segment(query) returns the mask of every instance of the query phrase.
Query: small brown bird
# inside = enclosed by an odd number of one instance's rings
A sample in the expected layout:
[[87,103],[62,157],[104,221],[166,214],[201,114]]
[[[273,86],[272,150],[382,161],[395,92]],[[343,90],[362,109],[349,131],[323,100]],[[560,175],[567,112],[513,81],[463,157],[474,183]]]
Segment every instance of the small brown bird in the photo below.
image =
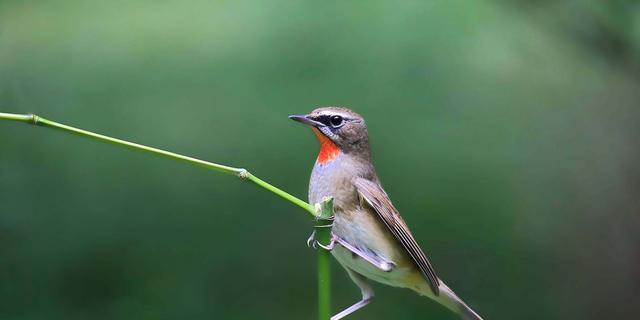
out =
[[[362,300],[332,317],[331,320],[338,320],[367,305],[375,294],[365,279],[370,279],[390,286],[407,288],[436,301],[460,315],[463,319],[478,320],[483,319],[469,307],[448,287],[439,279],[424,252],[416,242],[404,221],[381,186],[371,159],[367,128],[362,117],[349,109],[336,107],[325,107],[317,109],[306,115],[293,115],[289,118],[311,126],[320,143],[320,150],[311,175],[309,190],[309,203],[320,203],[324,197],[329,196],[334,198],[334,223],[332,229],[332,240],[328,245],[316,244],[330,251],[362,291]],[[315,243],[313,233],[309,241]]]

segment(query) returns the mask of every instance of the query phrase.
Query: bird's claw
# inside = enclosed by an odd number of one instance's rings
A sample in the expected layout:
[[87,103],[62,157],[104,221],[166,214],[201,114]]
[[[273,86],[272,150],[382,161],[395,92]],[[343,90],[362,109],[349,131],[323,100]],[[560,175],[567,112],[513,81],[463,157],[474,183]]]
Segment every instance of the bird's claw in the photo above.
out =
[[306,242],[308,247],[310,248],[317,249],[316,245],[317,243],[316,239],[315,238],[316,231],[314,229],[312,233],[309,237]]
[[319,247],[328,251],[330,251],[334,248],[336,241],[335,237],[332,234],[329,244],[325,245],[324,245],[317,241],[315,237],[316,233],[315,230],[314,230],[307,240],[307,246],[311,248],[316,249]]
[[332,236],[330,241],[329,244],[325,245],[322,244],[317,241],[315,241],[315,244],[320,247],[328,251],[331,251],[335,246],[336,241],[334,237]]

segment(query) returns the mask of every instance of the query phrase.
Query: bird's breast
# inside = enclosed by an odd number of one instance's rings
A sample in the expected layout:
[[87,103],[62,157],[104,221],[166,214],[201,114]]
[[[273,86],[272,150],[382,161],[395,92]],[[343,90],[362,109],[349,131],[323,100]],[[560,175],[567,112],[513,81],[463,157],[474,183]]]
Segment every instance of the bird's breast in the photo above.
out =
[[351,170],[349,165],[345,161],[343,154],[337,156],[334,160],[323,163],[316,162],[311,175],[309,187],[309,200],[311,204],[319,203],[325,197],[332,197],[334,200],[334,206],[339,207],[343,207],[357,198],[355,187],[353,183],[354,174],[354,170]]

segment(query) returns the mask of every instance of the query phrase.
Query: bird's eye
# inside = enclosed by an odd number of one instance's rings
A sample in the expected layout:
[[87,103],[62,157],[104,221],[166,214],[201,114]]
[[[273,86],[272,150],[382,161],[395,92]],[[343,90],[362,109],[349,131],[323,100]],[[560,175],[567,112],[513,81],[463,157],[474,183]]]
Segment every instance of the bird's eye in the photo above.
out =
[[336,127],[338,127],[342,125],[344,121],[342,117],[338,115],[334,115],[329,118],[331,126]]

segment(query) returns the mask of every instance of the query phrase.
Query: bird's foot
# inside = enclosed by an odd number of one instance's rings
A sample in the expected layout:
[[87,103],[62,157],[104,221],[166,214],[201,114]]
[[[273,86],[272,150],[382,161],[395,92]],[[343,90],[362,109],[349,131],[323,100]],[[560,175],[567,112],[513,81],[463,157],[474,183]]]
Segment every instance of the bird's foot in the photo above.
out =
[[319,247],[326,250],[330,251],[335,247],[336,239],[333,235],[332,235],[329,243],[325,245],[320,243],[316,238],[316,231],[314,230],[307,240],[307,246],[311,248],[316,249]]
[[329,243],[330,244],[324,245],[317,241],[316,242],[315,244],[320,247],[328,251],[331,251],[335,246],[336,242],[336,238],[332,235],[332,236]]

